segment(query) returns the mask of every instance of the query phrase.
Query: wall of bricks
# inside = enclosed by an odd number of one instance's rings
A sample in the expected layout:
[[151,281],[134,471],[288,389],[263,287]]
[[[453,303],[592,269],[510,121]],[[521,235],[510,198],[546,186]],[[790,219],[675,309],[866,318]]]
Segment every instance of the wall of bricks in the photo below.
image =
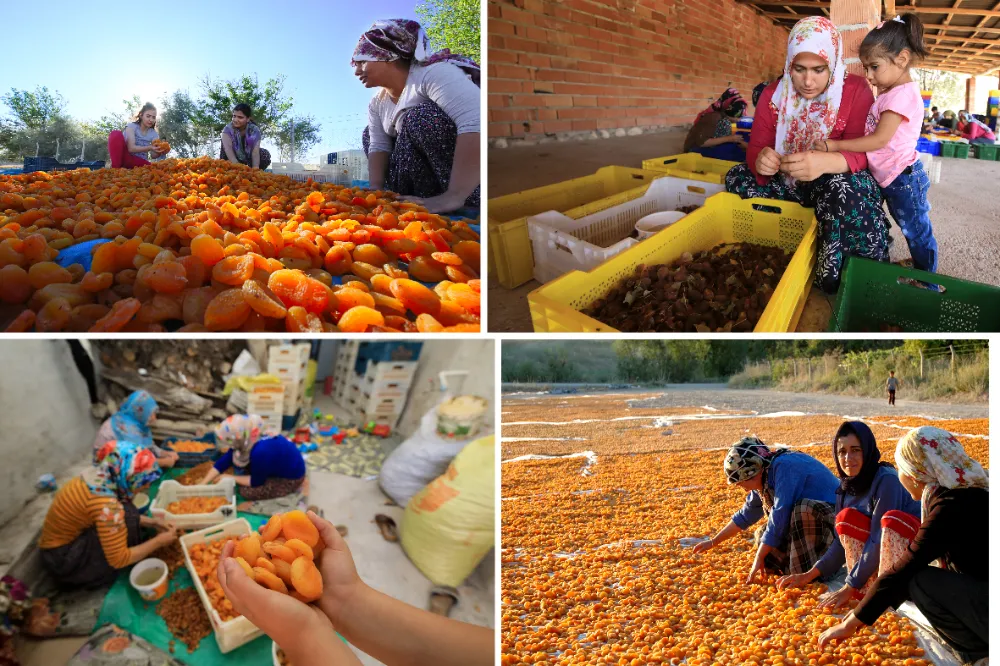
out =
[[688,126],[696,115],[728,87],[738,88],[749,104],[752,87],[783,72],[788,30],[734,0],[488,0],[488,136],[492,139],[537,139],[573,133],[591,137],[602,131]]
[[880,19],[881,0],[834,0],[831,4],[830,15],[831,21],[836,25],[844,40],[844,56],[848,72],[861,76],[865,76],[864,68],[858,57],[859,48],[864,38],[876,25]]

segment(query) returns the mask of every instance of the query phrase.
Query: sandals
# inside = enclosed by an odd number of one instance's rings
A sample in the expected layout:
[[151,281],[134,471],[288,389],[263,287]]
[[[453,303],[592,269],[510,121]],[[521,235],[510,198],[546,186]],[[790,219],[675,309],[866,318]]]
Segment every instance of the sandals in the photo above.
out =
[[430,612],[444,616],[448,616],[452,607],[459,602],[459,597],[457,589],[449,586],[435,586],[431,591],[429,607]]
[[393,519],[383,514],[377,514],[374,520],[379,528],[384,539],[391,542],[397,542],[399,538],[396,525]]

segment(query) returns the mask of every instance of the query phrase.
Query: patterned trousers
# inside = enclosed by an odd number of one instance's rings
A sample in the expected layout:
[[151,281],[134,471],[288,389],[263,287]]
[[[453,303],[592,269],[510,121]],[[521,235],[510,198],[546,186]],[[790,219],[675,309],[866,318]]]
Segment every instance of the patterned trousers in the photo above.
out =
[[[765,559],[765,571],[773,575],[782,575],[803,573],[812,568],[833,542],[835,535],[835,526],[834,505],[817,500],[802,499],[792,509],[787,536],[783,546],[770,552]],[[760,545],[766,525],[762,525],[755,531],[755,550]]]

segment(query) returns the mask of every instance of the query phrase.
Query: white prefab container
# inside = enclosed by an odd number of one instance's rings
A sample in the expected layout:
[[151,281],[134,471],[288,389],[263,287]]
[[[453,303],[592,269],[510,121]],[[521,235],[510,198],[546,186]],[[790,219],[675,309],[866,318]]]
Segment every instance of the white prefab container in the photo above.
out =
[[366,372],[363,378],[363,386],[370,387],[385,382],[410,382],[415,374],[419,361],[369,361],[366,368]]
[[[235,482],[230,478],[224,478],[216,484],[185,486],[173,480],[164,481],[161,485],[157,497],[153,500],[150,510],[151,516],[173,523],[182,529],[193,529],[209,527],[229,520],[237,515],[236,505]],[[173,514],[166,508],[173,502],[194,497],[224,497],[229,501],[212,512],[199,514]]]
[[224,622],[212,605],[190,557],[189,548],[196,544],[212,543],[219,540],[235,538],[248,534],[253,531],[247,519],[239,518],[180,537],[180,542],[188,570],[211,623],[221,653],[227,653],[263,635],[263,632],[246,618],[241,616]]
[[572,270],[588,271],[639,242],[629,236],[640,218],[656,212],[671,211],[683,206],[702,205],[709,196],[725,191],[724,185],[671,177],[664,177],[653,181],[643,196],[578,219],[573,219],[557,211],[551,211],[528,217],[527,222],[534,260],[534,279],[544,284]]

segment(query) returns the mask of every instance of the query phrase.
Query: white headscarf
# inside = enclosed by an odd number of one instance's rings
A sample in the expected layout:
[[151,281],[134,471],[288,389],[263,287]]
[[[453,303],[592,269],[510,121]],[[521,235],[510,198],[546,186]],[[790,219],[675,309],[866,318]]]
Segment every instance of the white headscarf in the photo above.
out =
[[[844,61],[842,37],[832,22],[824,17],[808,17],[796,23],[789,35],[784,75],[779,82],[772,97],[772,102],[777,110],[776,151],[781,155],[789,155],[810,150],[815,142],[829,138],[836,123],[840,108],[847,71]],[[814,54],[826,61],[830,70],[830,78],[827,88],[816,98],[807,100],[796,91],[792,83],[792,67],[795,57],[804,53]],[[783,174],[786,183],[793,187],[796,181],[793,177]]]
[[926,519],[929,497],[938,488],[980,487],[989,490],[988,474],[981,465],[967,455],[958,439],[945,430],[929,426],[923,426],[912,430],[899,440],[895,452],[895,461],[899,471],[925,485],[921,499],[922,519]]
[[237,414],[227,418],[216,428],[215,433],[217,441],[225,446],[231,447],[233,451],[233,464],[240,468],[246,468],[250,462],[250,452],[260,438],[264,424],[260,416]]

